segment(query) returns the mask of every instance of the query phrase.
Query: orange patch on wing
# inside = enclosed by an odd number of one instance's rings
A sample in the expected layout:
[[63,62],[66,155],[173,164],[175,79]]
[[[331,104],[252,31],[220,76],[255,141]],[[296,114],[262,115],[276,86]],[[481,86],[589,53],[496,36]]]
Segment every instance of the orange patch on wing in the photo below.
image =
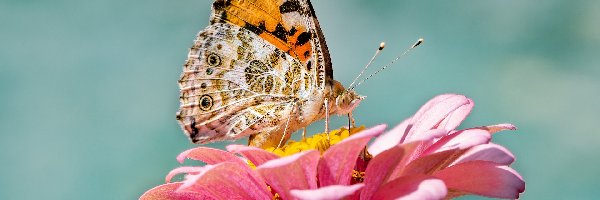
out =
[[310,42],[307,42],[301,45],[296,45],[298,40],[298,36],[303,32],[305,32],[304,28],[298,28],[295,34],[291,36],[288,36],[287,41],[283,41],[279,38],[267,32],[265,32],[259,35],[262,38],[266,40],[270,43],[274,45],[281,50],[287,52],[291,55],[298,58],[303,62],[310,58],[310,56],[312,53],[312,47]]
[[289,52],[290,48],[290,46],[286,43],[280,39],[269,33],[265,32],[259,35],[259,36],[264,39],[268,41],[270,43],[274,45],[281,50],[287,52]]
[[248,0],[234,0],[225,8],[227,15],[227,20],[235,24],[243,27],[247,23],[255,26],[259,26],[259,24],[264,23],[266,30],[271,32],[275,30],[275,28],[282,20],[281,14],[279,10],[279,6],[275,2],[271,1],[259,0],[252,1]]
[[284,28],[287,33],[293,28],[283,21],[279,8],[281,2],[268,1],[264,0],[232,0],[229,5],[225,7],[226,19],[229,22],[242,27],[247,27],[248,24],[262,30],[259,36],[275,46],[279,49],[288,53],[304,62],[309,59],[312,52],[312,47],[310,41],[309,41],[297,46],[298,37],[302,32],[307,32],[307,28],[302,26],[294,27],[296,30],[293,35],[286,35],[286,42],[272,33],[276,32],[276,28],[280,23]]

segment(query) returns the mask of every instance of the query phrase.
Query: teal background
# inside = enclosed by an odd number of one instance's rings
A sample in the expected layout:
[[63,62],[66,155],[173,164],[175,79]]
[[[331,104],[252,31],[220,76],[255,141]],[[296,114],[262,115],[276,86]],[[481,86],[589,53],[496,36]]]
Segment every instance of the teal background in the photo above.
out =
[[[518,158],[513,166],[526,179],[527,187],[521,199],[596,199],[600,194],[599,146],[600,98],[600,1],[589,0],[569,1],[554,0],[534,1],[505,0],[401,1],[345,1],[315,0],[313,4],[327,39],[334,66],[335,78],[348,85],[366,63],[381,41],[387,42],[386,49],[374,64],[374,68],[386,64],[420,37],[425,38],[425,43],[382,73],[358,87],[358,92],[369,97],[354,111],[357,122],[368,126],[383,123],[394,125],[412,114],[431,97],[444,93],[466,94],[476,102],[475,109],[461,127],[468,127],[509,122],[516,124],[520,130],[494,135],[494,141],[509,148]],[[189,48],[196,33],[207,25],[211,2],[206,0],[147,1],[91,0],[85,1],[63,0],[2,0],[0,4],[0,183],[0,199],[137,199],[145,190],[162,183],[168,171],[178,166],[174,156],[192,146],[175,122],[175,112],[179,105],[177,81]],[[344,126],[344,117],[334,117],[333,127]],[[311,125],[310,132],[323,131],[323,122]],[[220,147],[227,143],[216,143],[209,146]]]

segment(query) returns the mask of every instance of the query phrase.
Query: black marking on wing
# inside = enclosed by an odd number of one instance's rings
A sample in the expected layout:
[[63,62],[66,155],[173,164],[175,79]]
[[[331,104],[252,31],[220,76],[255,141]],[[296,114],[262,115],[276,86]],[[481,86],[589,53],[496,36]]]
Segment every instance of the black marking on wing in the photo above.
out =
[[304,44],[308,42],[312,38],[311,35],[313,35],[309,32],[304,32],[302,33],[298,36],[298,37],[295,45],[299,46]]
[[316,37],[317,37],[320,44],[321,50],[324,60],[323,59],[326,73],[325,72],[326,76],[327,77],[331,80],[333,80],[333,70],[329,51],[326,43],[325,38],[321,29],[318,21],[313,7],[310,1],[305,1],[308,5],[310,14],[312,17],[314,25],[316,32]]
[[258,35],[262,34],[266,29],[264,22],[260,22],[258,26],[255,26],[249,23],[246,23],[244,27],[245,28],[253,32]]
[[[216,0],[213,4],[213,9],[216,10],[223,10],[232,3],[228,0]],[[227,18],[227,13],[225,12],[220,12],[220,16],[213,18],[211,18],[210,24],[219,23],[225,22]]]
[[272,33],[272,34],[283,41],[287,41],[287,37],[288,35],[292,35],[291,32],[286,31],[282,24],[278,23],[275,29]]
[[303,10],[300,4],[297,0],[291,0],[284,2],[280,7],[280,12],[283,14],[293,12],[297,12],[302,13],[303,11]]
[[190,122],[191,122],[189,126],[190,126],[191,130],[189,137],[190,137],[193,143],[197,143],[199,141],[196,136],[198,135],[199,131],[197,127],[196,126],[196,120],[192,117],[190,115]]

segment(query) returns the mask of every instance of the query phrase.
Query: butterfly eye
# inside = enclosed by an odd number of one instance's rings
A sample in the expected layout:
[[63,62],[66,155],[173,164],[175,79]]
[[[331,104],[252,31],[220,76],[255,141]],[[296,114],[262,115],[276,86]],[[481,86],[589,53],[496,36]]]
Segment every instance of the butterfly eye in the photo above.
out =
[[208,111],[212,108],[213,102],[213,100],[211,96],[207,95],[202,95],[200,99],[200,109],[204,111]]
[[210,66],[214,67],[220,65],[221,61],[220,57],[218,55],[214,53],[210,53],[208,57],[207,58],[207,62]]

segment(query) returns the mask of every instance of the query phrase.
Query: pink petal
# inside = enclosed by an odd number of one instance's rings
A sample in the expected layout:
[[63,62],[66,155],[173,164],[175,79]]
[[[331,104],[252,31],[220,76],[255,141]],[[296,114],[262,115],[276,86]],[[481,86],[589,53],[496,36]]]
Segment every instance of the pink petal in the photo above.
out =
[[484,144],[488,143],[491,139],[491,134],[485,130],[479,129],[466,129],[468,130],[463,130],[452,133],[447,136],[443,137],[432,145],[423,153],[424,155],[456,148],[461,149],[466,149],[472,147],[476,145]]
[[433,174],[433,176],[443,179],[449,189],[458,191],[467,194],[473,194],[496,198],[507,198],[514,199],[519,198],[519,194],[525,191],[525,183],[521,176],[515,171],[509,167],[500,165],[496,163],[485,161],[471,161],[446,168]]
[[176,192],[177,188],[183,184],[179,182],[177,183],[169,183],[157,186],[145,192],[139,199],[142,200],[187,200],[206,199],[210,199],[209,197],[198,193],[188,192]]
[[343,199],[353,194],[364,186],[364,184],[360,183],[359,184],[349,185],[348,186],[342,185],[332,185],[312,190],[291,190],[290,193],[294,198],[297,198],[302,200],[307,199],[319,199],[324,200]]
[[[447,130],[453,130],[466,116],[470,110],[472,101],[464,96],[460,95],[449,95],[451,96],[444,95],[443,98],[438,99],[437,97],[431,100],[424,106],[419,111],[413,118],[413,126],[407,135],[407,139],[416,134],[419,134],[427,130],[438,128],[443,128]],[[446,121],[446,118],[451,118]],[[433,101],[435,103],[429,103]],[[464,108],[460,107],[467,106]],[[444,122],[444,124],[440,123]]]
[[474,106],[474,102],[470,99],[467,98],[468,101],[469,102],[459,107],[448,115],[437,127],[438,128],[448,130],[453,130],[460,125],[465,118],[469,115]]
[[417,135],[415,135],[415,137],[410,138],[410,140],[405,141],[405,144],[415,143],[415,147],[409,149],[411,150],[408,155],[407,153],[409,160],[409,162],[421,156],[425,150],[431,146],[435,140],[436,139],[444,136],[448,133],[445,130],[441,129],[432,129],[434,130],[425,131],[427,132]]
[[426,132],[416,135],[415,135],[404,142],[405,143],[416,141],[433,141],[433,139],[440,138],[447,135],[448,133],[449,132],[444,129],[431,129],[433,130],[424,131]]
[[379,136],[369,148],[369,152],[375,155],[393,146],[410,141],[421,140],[419,139],[411,139],[411,138],[420,136],[426,131],[432,129],[442,129],[448,131],[455,129],[464,119],[470,112],[474,104],[473,101],[462,95],[450,94],[446,94],[437,96],[430,100],[418,110],[414,116],[404,121],[390,131]]
[[513,154],[509,150],[502,146],[492,143],[485,144],[474,146],[476,147],[471,148],[467,151],[455,161],[452,165],[454,165],[470,161],[479,160],[494,162],[498,164],[505,165],[509,165],[514,162],[515,158]]
[[379,199],[383,200],[392,199],[441,199],[445,197],[447,193],[447,190],[443,181],[427,175],[417,174],[419,175],[404,176],[387,183],[381,187],[375,193],[372,199]]
[[229,152],[213,148],[205,147],[197,147],[192,149],[187,150],[181,153],[177,156],[177,160],[181,163],[187,158],[194,160],[198,160],[210,165],[216,164],[218,163],[230,161],[234,162],[245,163],[242,159]]
[[421,118],[427,111],[440,102],[446,101],[446,100],[455,96],[460,96],[456,94],[443,94],[434,97],[427,102],[417,111],[413,117],[414,118]]
[[398,165],[396,165],[388,179],[389,180],[393,180],[397,178],[401,175],[404,170],[404,168],[414,160],[419,158],[425,147],[425,143],[429,143],[431,141],[413,141],[415,142],[406,143],[398,146],[404,149],[404,154],[402,159]]
[[319,160],[320,154],[317,150],[311,150],[309,151],[305,151],[289,156],[269,161],[257,167],[256,171],[264,177],[268,185],[284,199],[291,199],[291,194],[288,192],[293,189],[298,189],[302,190],[307,189],[317,189],[317,165]]
[[205,168],[201,167],[191,167],[186,166],[182,167],[179,167],[174,169],[169,172],[165,179],[166,182],[169,183],[174,176],[179,174],[186,173],[196,174],[201,172],[204,171]]
[[407,175],[420,174],[430,174],[443,168],[446,167],[454,161],[463,151],[459,149],[452,149],[444,151],[434,153],[432,154],[423,156],[416,159],[408,164],[401,172],[401,176]]
[[248,166],[244,164],[240,164],[236,162],[224,162],[214,165],[208,165],[204,166],[205,170],[199,174],[193,175],[187,175],[184,184],[176,191],[189,192],[193,192],[200,193],[215,199],[271,199],[272,197],[271,193],[269,192],[263,179]]
[[415,141],[407,141],[403,144],[399,145],[404,149],[404,157],[400,164],[397,165],[393,171],[392,176],[391,174],[390,179],[394,179],[400,176],[405,167],[410,163],[416,159],[422,156],[423,152],[433,143],[434,139],[442,136],[446,134],[446,131],[441,129],[433,129],[410,139]]
[[374,193],[382,184],[386,182],[392,173],[394,168],[401,162],[404,154],[404,149],[399,146],[395,146],[382,152],[370,160],[365,171],[366,176],[365,177],[364,182],[366,186],[361,192],[360,199],[370,199]]
[[[406,125],[405,127],[406,120],[393,129],[377,137],[377,138],[368,148],[369,154],[376,155],[394,146],[404,143],[409,143],[414,141],[431,141],[435,138],[439,138],[446,135],[449,132],[444,129],[434,129],[426,131],[424,133],[416,135],[406,140],[403,138],[401,138],[404,133],[405,135],[405,131]],[[429,145],[429,142],[426,142],[422,144],[426,144]]]
[[471,129],[482,129],[487,131],[491,134],[495,134],[494,133],[506,130],[517,130],[517,127],[512,124],[499,124],[495,125],[485,126],[473,128]]
[[351,173],[355,165],[357,157],[371,138],[383,132],[386,127],[385,125],[379,125],[369,129],[364,130],[349,137],[337,144],[332,146],[323,154],[318,166],[318,175],[321,187],[332,185],[346,185],[350,184],[351,177]]
[[252,162],[255,166],[259,166],[268,161],[279,158],[279,156],[275,154],[259,148],[242,145],[237,145],[233,144],[235,145],[229,145],[226,147],[228,151],[234,153],[238,153],[242,155]]
[[406,134],[407,134],[410,129],[408,126],[411,121],[411,118],[405,120],[391,130],[382,134],[376,138],[374,142],[368,147],[368,152],[375,156],[376,155],[390,148],[402,143]]

